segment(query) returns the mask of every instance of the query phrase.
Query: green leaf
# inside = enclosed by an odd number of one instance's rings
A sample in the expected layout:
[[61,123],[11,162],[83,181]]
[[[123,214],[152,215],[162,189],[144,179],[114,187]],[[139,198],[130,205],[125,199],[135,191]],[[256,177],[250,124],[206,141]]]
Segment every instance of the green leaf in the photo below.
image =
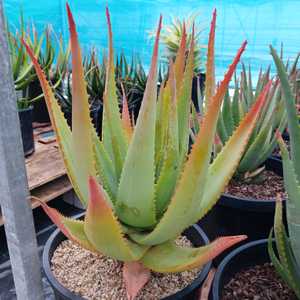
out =
[[221,237],[217,239],[213,242],[208,245],[196,248],[179,246],[170,241],[151,248],[144,256],[141,261],[146,267],[156,272],[165,273],[181,272],[199,267],[204,265],[213,259],[222,252],[226,249],[239,242],[245,239],[247,236],[229,236],[227,237]]
[[240,124],[232,136],[227,142],[209,168],[203,194],[203,199],[197,210],[197,218],[194,220],[200,219],[210,210],[217,201],[220,195],[224,190],[235,171],[241,158],[248,141],[253,128],[259,115],[260,110],[264,103],[265,99],[264,95],[262,93]]
[[136,126],[133,134],[124,165],[120,181],[116,205],[116,210],[119,218],[126,224],[133,226],[145,228],[155,225],[156,221],[155,194],[154,186],[155,178],[155,131],[156,111],[157,89],[157,66],[159,39],[162,18],[160,19],[155,43],[152,61],[142,104]]
[[134,243],[124,237],[121,226],[114,215],[111,201],[97,182],[95,178],[91,177],[89,179],[89,185],[90,197],[84,223],[84,232],[95,249],[103,254],[122,261],[135,261],[140,259],[144,255],[148,248]]
[[300,186],[296,176],[292,161],[289,158],[289,154],[287,149],[281,137],[278,141],[280,146],[283,163],[283,168],[285,187],[288,194],[287,209],[287,219],[291,242],[294,254],[299,266],[300,266],[300,242],[299,238],[300,232]]
[[160,217],[165,210],[174,191],[176,184],[178,175],[180,170],[179,159],[179,152],[178,129],[178,125],[176,103],[176,83],[174,70],[172,62],[170,64],[170,72],[169,79],[168,83],[170,87],[171,93],[169,100],[170,104],[169,115],[166,119],[169,121],[167,134],[166,139],[166,144],[164,148],[165,157],[163,163],[161,172],[157,182],[156,189],[156,199],[157,197],[156,205],[157,211]]
[[287,114],[288,118],[288,125],[290,134],[291,152],[293,162],[298,181],[300,182],[300,134],[299,122],[298,120],[297,111],[295,107],[295,98],[291,90],[289,82],[287,73],[283,63],[278,56],[274,48],[270,45],[271,55],[272,55],[277,69],[278,75],[280,79],[286,105]]
[[300,295],[300,277],[299,266],[298,266],[291,248],[291,245],[287,237],[284,227],[282,219],[282,212],[283,208],[280,200],[276,202],[275,220],[274,223],[274,229],[277,249],[279,255],[280,261],[282,265],[286,271],[287,277],[287,282],[289,286],[293,289],[298,296]]
[[129,236],[139,243],[147,245],[154,245],[165,242],[175,237],[185,229],[196,221],[195,217],[202,198],[203,187],[205,183],[208,167],[211,157],[212,144],[215,137],[216,126],[219,112],[222,101],[233,73],[242,53],[247,43],[243,43],[236,56],[233,62],[220,85],[216,93],[211,100],[206,114],[202,122],[201,127],[188,159],[185,165],[173,196],[167,210],[154,230],[148,234],[133,234]]
[[116,90],[115,73],[114,69],[113,52],[112,30],[111,25],[108,9],[106,9],[107,22],[108,26],[109,34],[109,52],[107,64],[106,69],[106,76],[105,89],[103,97],[103,126],[102,137],[103,143],[107,152],[110,156],[114,164],[115,168],[116,175],[119,181],[128,146],[126,136],[122,126],[122,122],[119,110],[118,101]]

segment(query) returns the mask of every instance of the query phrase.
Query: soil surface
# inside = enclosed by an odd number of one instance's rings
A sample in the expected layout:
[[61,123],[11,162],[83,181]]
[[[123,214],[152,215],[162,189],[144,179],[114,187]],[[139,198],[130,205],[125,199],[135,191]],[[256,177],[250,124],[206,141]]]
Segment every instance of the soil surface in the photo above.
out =
[[274,267],[269,263],[264,263],[266,264],[256,266],[242,271],[236,274],[224,288],[222,300],[297,300],[297,299],[294,293],[278,275]]
[[[122,279],[122,263],[111,258],[95,254],[82,248],[71,241],[65,239],[58,247],[55,251],[51,261],[52,263],[52,270],[55,276],[60,283],[71,291],[80,295],[85,299],[96,300],[111,300],[115,299],[122,300],[127,300],[125,288]],[[186,271],[181,273],[164,274],[152,272],[150,281],[144,287],[137,296],[136,300],[153,300],[160,299],[169,295],[173,294],[191,284],[195,278],[199,275],[201,268],[190,271]],[[191,242],[184,237],[181,237],[176,241],[178,245],[191,246]]]
[[266,170],[259,176],[263,177],[257,183],[255,182],[248,183],[246,182],[238,181],[234,179],[231,180],[225,192],[234,196],[242,198],[253,198],[259,200],[259,199],[266,200],[274,200],[279,192],[282,198],[286,198],[283,178],[272,171]]

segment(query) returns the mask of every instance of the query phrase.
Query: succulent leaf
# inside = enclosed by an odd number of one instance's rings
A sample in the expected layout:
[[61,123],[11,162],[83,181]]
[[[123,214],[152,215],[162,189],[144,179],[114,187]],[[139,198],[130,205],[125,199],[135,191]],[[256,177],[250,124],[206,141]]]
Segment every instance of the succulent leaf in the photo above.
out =
[[295,98],[290,87],[288,76],[286,72],[286,69],[282,62],[278,56],[274,48],[270,45],[271,54],[273,57],[281,83],[282,91],[284,95],[284,100],[285,100],[288,119],[288,125],[290,133],[291,153],[294,166],[298,181],[299,183],[300,181],[300,133],[299,122],[297,114],[297,111],[295,107]]
[[176,245],[175,242],[171,241],[152,247],[144,256],[141,261],[145,266],[153,271],[163,273],[168,273],[181,272],[202,266],[213,259],[223,251],[235,244],[247,238],[247,236],[242,235],[240,236],[236,236],[220,237],[208,245],[196,248],[185,247]]
[[79,220],[74,220],[70,218],[65,217],[57,211],[57,210],[50,207],[45,203],[44,202],[37,199],[46,213],[52,221],[62,232],[67,238],[80,245],[84,248],[91,251],[98,253],[99,253],[90,242],[87,237],[84,231],[84,222]]
[[[179,144],[180,150],[179,148],[180,154],[180,162],[182,163],[184,160],[188,150],[189,128],[189,122],[190,108],[192,87],[192,83],[194,64],[194,26],[193,28],[192,34],[191,45],[189,51],[188,57],[184,74],[182,81],[182,87],[178,90],[177,99],[178,125]],[[177,60],[176,58],[176,62],[180,63],[183,58],[179,56]]]
[[200,130],[184,168],[183,172],[173,195],[170,203],[165,213],[158,224],[152,232],[148,234],[135,234],[129,235],[132,239],[142,244],[149,245],[154,245],[165,242],[171,238],[174,238],[194,222],[195,215],[202,199],[203,186],[205,181],[211,155],[212,144],[215,137],[215,132],[219,109],[226,90],[236,66],[246,46],[246,42],[244,42],[237,54],[233,62],[225,76],[216,93],[212,98],[206,114],[202,122]]
[[126,288],[127,294],[127,299],[130,300],[134,300],[136,296],[137,296],[139,292],[149,280],[151,276],[150,270],[146,268],[139,262],[125,262],[123,266],[123,280]]
[[299,239],[300,229],[300,185],[298,181],[292,161],[289,158],[289,154],[285,144],[281,136],[277,134],[283,162],[283,168],[285,187],[288,194],[288,198],[286,206],[287,217],[289,233],[292,246],[296,260],[300,268],[300,243]]
[[276,204],[275,216],[274,229],[275,236],[277,249],[279,256],[280,260],[280,264],[282,265],[285,270],[285,274],[287,281],[289,285],[295,292],[299,297],[300,293],[300,270],[295,258],[291,245],[284,228],[282,216],[283,207],[282,206],[282,201],[278,197]]
[[216,202],[219,196],[225,188],[238,165],[240,159],[247,144],[249,137],[258,117],[261,108],[266,100],[265,93],[261,93],[259,97],[248,113],[242,121],[239,126],[210,166],[208,172],[207,179],[203,195],[203,199],[198,209],[198,219],[202,218]]
[[52,90],[47,80],[45,75],[40,66],[31,49],[22,38],[22,42],[26,49],[26,50],[32,61],[38,77],[39,78],[46,102],[52,125],[55,132],[57,141],[59,145],[67,171],[68,175],[73,187],[82,203],[85,204],[87,203],[88,195],[88,188],[85,180],[82,180],[82,175],[80,174],[80,170],[77,165],[73,148],[72,135],[69,127],[65,119],[60,107],[55,98]]
[[124,165],[120,181],[116,205],[116,210],[119,217],[125,224],[138,227],[149,227],[155,225],[156,221],[155,194],[154,186],[155,178],[155,169],[154,165],[155,149],[155,131],[156,109],[157,85],[157,66],[159,38],[161,27],[162,18],[160,18],[154,48],[152,61],[142,105],[132,139],[128,151]]
[[125,131],[123,130],[121,117],[119,111],[118,101],[116,89],[115,74],[114,65],[113,50],[112,31],[110,17],[108,9],[106,9],[106,14],[108,27],[109,39],[109,51],[107,64],[106,75],[105,89],[103,97],[103,102],[104,106],[103,111],[103,127],[102,137],[104,145],[107,151],[110,155],[113,161],[115,168],[116,175],[119,180],[121,173],[127,150],[128,145],[125,134]]
[[73,82],[72,87],[72,147],[73,145],[74,156],[80,177],[80,181],[84,182],[90,176],[95,176],[96,173],[94,163],[94,159],[92,139],[92,125],[90,117],[88,96],[84,79],[84,73],[82,63],[81,51],[79,46],[75,23],[68,4],[66,3],[70,32],[72,59],[72,78]]
[[178,174],[180,170],[179,159],[179,152],[178,129],[178,124],[176,104],[176,83],[175,74],[172,61],[170,63],[169,79],[168,83],[171,93],[169,100],[169,118],[166,119],[170,121],[169,122],[166,135],[166,139],[164,153],[164,159],[161,172],[157,181],[156,190],[156,207],[160,217],[167,206],[172,195],[177,181]]
[[128,143],[130,143],[130,142],[133,132],[132,124],[131,123],[129,110],[128,106],[128,102],[123,84],[121,82],[122,96],[123,94],[122,109],[122,120],[123,128],[126,134]]
[[211,22],[211,27],[209,37],[208,45],[207,58],[206,70],[205,91],[205,101],[206,107],[207,107],[212,96],[214,95],[215,91],[215,70],[214,51],[215,37],[216,17],[216,8],[213,13],[213,18]]
[[114,203],[116,201],[118,185],[117,179],[113,163],[109,155],[106,151],[102,141],[100,141],[95,130],[93,130],[92,136],[93,140],[95,160],[95,165],[97,173],[100,179],[102,185],[108,193]]
[[180,91],[184,73],[185,68],[186,56],[186,45],[187,41],[186,26],[184,22],[183,24],[182,35],[179,48],[177,53],[174,65],[175,78],[176,84],[176,91]]
[[113,211],[112,203],[94,177],[89,177],[89,185],[90,197],[84,222],[84,229],[85,233],[93,247],[105,255],[107,255],[116,259],[124,261],[132,261],[139,260],[147,250],[147,247],[136,244],[125,238],[120,224],[114,214]]

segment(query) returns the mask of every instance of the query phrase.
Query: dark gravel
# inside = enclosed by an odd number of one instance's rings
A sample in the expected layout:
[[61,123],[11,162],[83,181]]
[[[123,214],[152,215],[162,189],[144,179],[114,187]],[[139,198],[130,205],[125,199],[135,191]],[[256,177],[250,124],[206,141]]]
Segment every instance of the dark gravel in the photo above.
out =
[[242,271],[236,274],[224,288],[222,300],[297,300],[297,299],[294,293],[278,275],[274,267],[270,263],[266,263],[262,265],[257,265],[248,269]]

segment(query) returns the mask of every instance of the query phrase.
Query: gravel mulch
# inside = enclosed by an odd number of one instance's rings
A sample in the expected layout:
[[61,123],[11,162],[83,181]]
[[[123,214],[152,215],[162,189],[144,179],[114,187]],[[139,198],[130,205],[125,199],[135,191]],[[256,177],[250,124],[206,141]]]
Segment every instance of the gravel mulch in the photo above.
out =
[[[52,270],[55,276],[60,283],[71,291],[80,295],[85,299],[94,300],[127,300],[125,288],[122,279],[122,263],[111,258],[95,254],[82,248],[71,241],[65,239],[58,247],[55,251],[51,261],[52,263]],[[154,300],[162,298],[175,293],[190,284],[198,275],[201,269],[200,268],[190,271],[186,271],[181,273],[165,274],[151,272],[151,278],[138,295],[136,300]],[[191,242],[184,237],[180,237],[176,242],[181,245],[191,246]]]
[[264,178],[258,183],[253,182],[249,183],[243,182],[233,179],[230,182],[225,192],[234,196],[242,198],[250,198],[266,200],[274,200],[279,192],[282,198],[286,198],[286,195],[284,187],[284,182],[282,177],[271,171],[266,170],[260,175]]
[[266,263],[262,265],[258,265],[240,272],[235,275],[224,288],[222,298],[222,300],[297,300],[297,299],[294,293],[278,275],[274,267],[270,263]]

